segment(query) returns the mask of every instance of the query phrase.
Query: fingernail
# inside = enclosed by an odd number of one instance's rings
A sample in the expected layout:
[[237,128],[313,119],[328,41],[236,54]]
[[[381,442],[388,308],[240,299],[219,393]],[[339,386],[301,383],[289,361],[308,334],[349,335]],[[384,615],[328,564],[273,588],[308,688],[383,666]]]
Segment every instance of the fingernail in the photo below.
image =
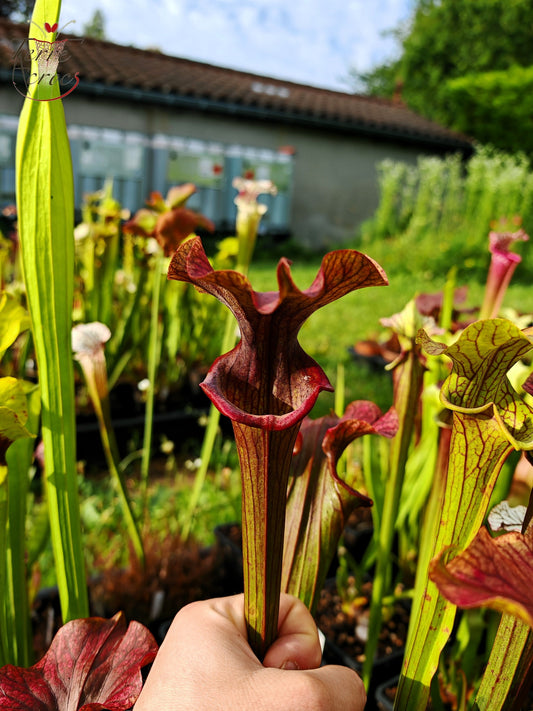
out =
[[281,669],[286,670],[298,670],[299,666],[293,661],[291,660],[287,660],[281,665]]

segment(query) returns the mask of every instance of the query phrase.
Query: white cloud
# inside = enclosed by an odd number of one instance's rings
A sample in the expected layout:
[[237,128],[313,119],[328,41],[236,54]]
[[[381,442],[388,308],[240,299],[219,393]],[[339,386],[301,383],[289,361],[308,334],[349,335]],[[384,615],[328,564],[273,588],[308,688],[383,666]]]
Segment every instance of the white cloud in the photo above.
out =
[[392,29],[408,16],[412,0],[330,0],[326,3],[321,0],[232,0],[119,0],[104,7],[102,0],[87,0],[82,6],[75,0],[63,0],[61,17],[63,22],[73,18],[77,20],[76,31],[80,31],[98,7],[102,8],[106,22],[106,32],[112,41],[144,47],[157,47],[166,53],[299,82],[339,89],[344,88],[341,79],[353,65],[362,72],[392,55],[394,40],[382,36],[383,31]]

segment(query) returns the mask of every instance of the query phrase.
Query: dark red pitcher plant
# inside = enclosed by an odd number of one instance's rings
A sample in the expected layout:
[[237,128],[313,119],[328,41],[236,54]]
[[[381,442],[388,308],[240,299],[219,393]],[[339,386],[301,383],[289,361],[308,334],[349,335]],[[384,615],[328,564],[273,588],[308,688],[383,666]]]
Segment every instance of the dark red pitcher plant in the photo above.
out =
[[254,291],[248,279],[237,271],[212,269],[199,238],[195,237],[179,246],[170,263],[168,277],[191,283],[198,289],[211,294],[230,309],[237,320],[240,331],[240,340],[236,347],[215,361],[201,387],[218,409],[232,421],[240,461],[243,495],[243,540],[245,608],[250,644],[261,660],[276,635],[277,628],[287,485],[293,449],[302,420],[311,410],[321,390],[333,390],[322,368],[301,348],[297,338],[300,328],[313,312],[356,289],[388,284],[385,273],[373,260],[354,250],[340,250],[326,254],[313,284],[302,292],[292,280],[289,260],[281,259],[277,269],[278,291],[262,293]]

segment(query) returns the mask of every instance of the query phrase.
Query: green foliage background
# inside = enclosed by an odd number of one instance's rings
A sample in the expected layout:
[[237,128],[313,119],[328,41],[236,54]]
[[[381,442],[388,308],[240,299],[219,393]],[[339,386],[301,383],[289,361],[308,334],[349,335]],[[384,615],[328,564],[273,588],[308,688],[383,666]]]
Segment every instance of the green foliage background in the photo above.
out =
[[391,97],[396,92],[401,92],[402,99],[409,107],[427,117],[473,136],[482,143],[491,143],[499,148],[510,151],[520,149],[530,154],[533,150],[533,138],[530,130],[531,116],[531,92],[533,65],[533,4],[528,0],[418,0],[408,26],[398,28],[393,32],[399,43],[399,55],[397,59],[376,67],[366,74],[351,73],[366,93]]
[[525,67],[515,65],[506,70],[470,74],[447,81],[443,93],[448,112],[453,115],[455,128],[480,137],[496,146],[502,146],[511,151],[523,151],[533,156],[533,134],[531,127],[533,112],[533,66]]
[[[489,262],[488,235],[491,229],[502,230],[495,223],[505,219],[509,231],[515,231],[520,224],[528,234],[533,235],[533,174],[530,162],[523,154],[509,154],[487,148],[480,148],[468,162],[464,163],[458,154],[444,158],[420,157],[416,166],[387,160],[379,165],[381,200],[375,215],[362,226],[361,235],[355,246],[369,252],[386,270],[410,274],[415,280],[442,278],[452,266],[456,267],[459,278],[479,282],[485,279]],[[531,279],[533,261],[527,246],[521,250],[524,259],[516,276],[520,279]]]

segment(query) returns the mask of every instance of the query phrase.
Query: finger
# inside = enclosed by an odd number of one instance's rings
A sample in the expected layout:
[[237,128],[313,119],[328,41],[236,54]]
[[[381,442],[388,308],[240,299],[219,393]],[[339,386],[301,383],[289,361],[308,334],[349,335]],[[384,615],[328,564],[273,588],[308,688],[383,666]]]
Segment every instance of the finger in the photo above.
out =
[[[317,669],[302,671],[286,671],[270,668],[248,678],[249,687],[247,698],[255,700],[253,704],[239,706],[239,708],[257,711],[306,711],[363,711],[366,701],[366,696],[363,684],[356,672],[346,667],[327,666]],[[245,694],[241,692],[240,699],[245,698]]]
[[[325,709],[342,709],[342,711],[363,711],[366,701],[366,694],[362,680],[355,671],[347,667],[328,665],[304,673],[312,677],[315,682],[318,680],[322,688],[322,700],[316,708]],[[315,688],[315,695],[318,693]]]
[[293,596],[282,594],[280,600],[280,606],[278,628],[278,636],[266,653],[263,664],[267,667],[273,667],[281,669],[314,669],[320,666],[322,654],[315,622],[308,610],[302,602]]

